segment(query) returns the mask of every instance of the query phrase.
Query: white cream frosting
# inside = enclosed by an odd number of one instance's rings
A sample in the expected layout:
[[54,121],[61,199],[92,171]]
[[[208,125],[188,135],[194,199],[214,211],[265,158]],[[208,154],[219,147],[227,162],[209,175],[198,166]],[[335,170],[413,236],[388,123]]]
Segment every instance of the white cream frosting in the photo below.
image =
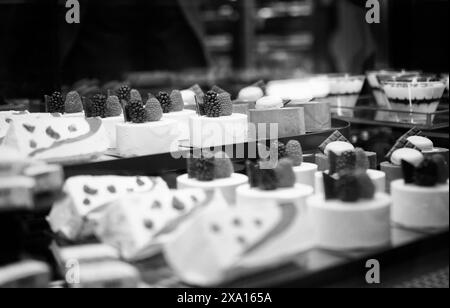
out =
[[424,155],[420,152],[414,149],[408,148],[403,148],[395,151],[391,156],[391,163],[398,166],[401,166],[402,160],[404,160],[417,167],[421,164],[420,163],[424,160]]
[[256,101],[264,97],[264,93],[262,89],[259,87],[254,86],[250,86],[250,87],[243,88],[239,93],[238,98],[239,100],[244,101]]
[[334,141],[336,142],[332,142],[327,145],[324,151],[325,155],[329,155],[330,152],[332,152],[339,156],[340,155],[346,152],[351,151],[355,151],[355,147],[350,143],[348,142],[338,141]]
[[182,111],[166,113],[163,115],[163,119],[175,120],[178,124],[179,135],[178,139],[181,141],[182,140],[190,140],[190,134],[189,121],[190,117],[194,116],[196,115],[196,111],[192,110],[182,110]]
[[412,136],[408,138],[407,139],[407,140],[422,151],[432,151],[434,147],[434,146],[433,142],[429,139],[425,137],[419,136]]
[[256,109],[259,110],[278,109],[282,108],[283,106],[283,101],[280,97],[272,96],[265,96],[257,101],[256,104]]

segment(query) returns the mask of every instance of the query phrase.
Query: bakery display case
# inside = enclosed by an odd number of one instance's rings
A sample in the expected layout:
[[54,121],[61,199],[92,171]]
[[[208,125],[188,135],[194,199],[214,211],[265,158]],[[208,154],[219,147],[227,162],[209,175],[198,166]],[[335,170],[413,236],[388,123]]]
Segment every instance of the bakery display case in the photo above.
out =
[[[368,23],[367,8],[358,1],[266,0],[231,0],[79,1],[81,22],[73,25],[64,21],[65,1],[48,1],[40,8],[35,1],[0,1],[0,45],[12,47],[0,52],[0,288],[267,288],[290,287],[448,287],[449,189],[449,139],[448,61],[419,61],[416,44],[399,57],[405,29],[419,29],[415,18],[398,20],[398,7],[388,1],[379,1],[383,24]],[[418,0],[404,6],[409,15],[417,17],[417,9],[423,9],[425,22],[433,10],[441,12],[449,1],[434,1],[429,6]],[[36,25],[36,37],[31,38],[30,23],[34,21],[33,9],[51,8],[43,25]],[[25,57],[20,53],[25,45],[40,41],[42,46]],[[435,45],[420,51],[426,59]],[[16,24],[18,14],[23,14],[23,24]],[[381,264],[380,275],[369,276]],[[436,26],[437,20],[421,27]]]

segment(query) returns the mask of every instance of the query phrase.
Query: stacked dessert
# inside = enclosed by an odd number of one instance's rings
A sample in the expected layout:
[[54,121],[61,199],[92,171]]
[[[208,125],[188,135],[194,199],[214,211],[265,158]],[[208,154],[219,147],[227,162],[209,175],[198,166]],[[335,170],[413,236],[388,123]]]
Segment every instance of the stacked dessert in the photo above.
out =
[[337,180],[341,178],[348,170],[364,173],[374,184],[377,192],[385,192],[386,181],[386,177],[385,173],[377,170],[371,169],[368,157],[363,149],[354,149],[348,148],[343,142],[332,142],[327,146],[326,151],[328,153],[329,165],[329,170],[323,172],[317,172],[315,176],[316,178],[315,184],[316,194],[324,194],[323,179],[323,174],[327,174],[328,177],[331,177]]
[[318,166],[315,164],[303,162],[303,151],[300,142],[294,140],[290,140],[287,144],[277,141],[272,142],[270,148],[270,155],[271,159],[290,159],[293,165],[293,169],[295,174],[297,183],[313,187],[315,186],[315,175],[318,170]]
[[436,111],[442,97],[446,88],[446,82],[435,76],[421,75],[415,76],[402,76],[382,79],[381,83],[392,108],[392,109],[402,111],[398,116],[401,122],[420,124],[427,124],[429,117],[433,121],[435,117],[431,115]]
[[274,139],[304,135],[306,131],[304,111],[304,107],[286,107],[288,102],[279,97],[273,96],[265,96],[257,101],[254,109],[249,111],[249,121],[252,125],[252,131],[256,129],[255,137],[259,139]]
[[188,173],[177,178],[177,185],[178,189],[193,188],[201,189],[210,195],[217,189],[221,190],[228,203],[232,205],[236,203],[236,189],[241,185],[245,184],[248,180],[247,176],[235,173],[233,165],[226,153],[222,152],[218,152],[214,154],[208,151],[201,151],[201,153],[194,153],[192,158],[187,158],[188,169]]
[[315,195],[307,200],[311,222],[314,231],[315,241],[319,247],[332,250],[349,250],[378,248],[389,244],[391,240],[390,212],[391,206],[391,200],[389,196],[383,193],[376,193],[375,186],[365,170],[355,169],[351,165],[341,171],[341,175],[337,179],[323,172],[324,194]]
[[[332,148],[333,152],[339,156],[342,153],[348,151],[354,151],[355,147],[351,144],[349,140],[338,131],[334,131],[319,147],[320,153],[316,153],[315,158],[315,162],[318,166],[319,171],[325,171],[330,169],[328,154]],[[377,169],[377,156],[375,152],[365,152],[365,153],[369,160],[369,169]]]
[[178,123],[173,120],[163,118],[163,110],[161,104],[155,97],[150,96],[145,104],[138,98],[131,97],[130,101],[125,104],[125,112],[126,123],[121,123],[116,125],[117,135],[117,150],[119,154],[124,157],[142,156],[173,152],[178,150],[178,140],[179,136]]
[[392,212],[392,219],[394,223],[407,228],[420,229],[449,228],[449,197],[448,166],[446,160],[440,155],[437,154],[431,157],[428,157],[418,164],[412,164],[405,160],[402,160],[403,175],[404,179],[394,180],[391,185],[393,205]]
[[339,74],[335,75],[329,75],[330,89],[330,93],[329,97],[324,100],[330,102],[332,108],[332,112],[338,115],[338,116],[353,117],[354,112],[351,108],[355,107],[364,84],[365,76],[354,76],[346,74]]
[[233,106],[230,94],[216,86],[205,94],[198,89],[197,100],[198,115],[193,116],[189,118],[190,126],[191,146],[198,148],[205,148],[214,147],[232,144],[239,144],[247,142],[248,123],[248,119],[247,115],[233,113]]
[[385,172],[386,178],[387,191],[389,192],[391,188],[390,185],[395,180],[403,178],[403,171],[401,164],[403,160],[408,162],[413,165],[418,166],[424,159],[424,157],[431,157],[436,154],[443,155],[447,162],[449,161],[449,149],[435,148],[432,141],[424,137],[422,132],[416,128],[413,128],[398,139],[393,147],[386,156],[387,161],[382,163],[381,164],[381,171]]

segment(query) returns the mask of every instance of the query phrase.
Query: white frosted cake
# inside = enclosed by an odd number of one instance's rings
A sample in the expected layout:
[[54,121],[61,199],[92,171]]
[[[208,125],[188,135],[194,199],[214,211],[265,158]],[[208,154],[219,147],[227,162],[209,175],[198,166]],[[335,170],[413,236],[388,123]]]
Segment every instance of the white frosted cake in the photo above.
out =
[[91,159],[103,154],[108,149],[108,139],[100,119],[68,118],[37,118],[33,119],[22,119],[13,121],[3,143],[6,146],[16,149],[30,158],[38,160],[43,160],[53,162],[57,162],[69,160]]
[[21,111],[19,112],[6,112],[0,113],[0,145],[1,145],[9,129],[10,125],[14,120],[29,119],[37,119],[41,118],[43,119],[47,118],[60,117],[60,115],[58,114],[38,113],[34,113],[30,114],[29,112],[25,111]]
[[163,110],[159,101],[151,96],[145,105],[139,101],[130,101],[125,108],[127,115],[128,122],[116,125],[117,133],[117,150],[120,156],[124,157],[128,157],[152,155],[173,152],[178,150],[178,136],[179,138],[178,124],[176,121],[163,118]]
[[404,227],[416,229],[420,229],[449,228],[449,194],[448,171],[448,166],[444,158],[440,154],[434,156],[425,158],[417,167],[405,161],[402,162],[403,172],[404,179],[395,180],[391,184],[392,200],[393,198],[392,218],[393,222]]
[[95,217],[106,207],[112,202],[122,197],[130,194],[148,192],[155,192],[155,194],[168,194],[169,190],[168,186],[163,180],[158,178],[138,177],[102,176],[79,176],[70,178],[65,183],[63,190],[68,197],[54,204],[48,219],[51,228],[54,233],[60,234],[70,240],[76,240],[85,236],[93,235],[95,224]]
[[337,200],[328,200],[322,195],[317,195],[310,198],[307,201],[309,207],[311,223],[314,229],[314,235],[318,246],[322,248],[333,250],[344,250],[367,249],[382,247],[389,244],[391,240],[390,225],[390,211],[391,201],[388,195],[379,193],[370,200],[361,200],[354,203]]
[[236,202],[236,189],[240,186],[248,182],[248,177],[241,174],[234,173],[234,168],[232,163],[228,156],[223,152],[219,152],[214,154],[205,151],[198,157],[188,158],[188,173],[177,178],[177,188],[179,189],[194,188],[203,190],[210,197],[216,189],[220,190],[226,200],[230,205],[234,205]]

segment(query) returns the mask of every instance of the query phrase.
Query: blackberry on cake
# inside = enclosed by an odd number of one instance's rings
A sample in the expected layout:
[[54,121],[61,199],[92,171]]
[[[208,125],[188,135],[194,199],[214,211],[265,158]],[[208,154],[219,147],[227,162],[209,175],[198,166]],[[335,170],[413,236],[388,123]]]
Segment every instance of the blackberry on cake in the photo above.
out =
[[47,98],[47,111],[50,113],[64,113],[65,111],[65,106],[62,95],[60,92],[56,91],[51,96]]
[[105,95],[101,94],[97,94],[93,96],[91,100],[92,104],[90,111],[91,111],[91,116],[94,117],[98,117],[105,118],[106,114],[106,106],[107,98]]
[[172,110],[172,102],[170,97],[168,93],[166,92],[159,92],[159,95],[158,93],[157,98],[161,105],[164,114],[165,113],[170,113]]
[[105,117],[117,117],[122,115],[123,111],[120,102],[119,98],[116,96],[109,96],[106,102],[106,106]]
[[287,154],[286,151],[286,146],[283,142],[277,141],[275,141],[271,143],[271,148],[270,148],[272,156],[273,158],[277,153],[279,159],[285,158]]
[[204,99],[204,107],[203,105],[204,111],[206,116],[212,118],[220,117],[221,112],[221,108],[220,103],[218,99],[218,95],[216,92],[212,91],[208,91]]
[[356,155],[354,151],[343,152],[340,156],[337,157],[336,166],[337,172],[344,172],[350,170],[354,170],[356,165]]
[[123,85],[123,86],[119,88],[117,92],[117,97],[118,95],[119,100],[129,101],[131,97],[131,88],[129,86],[125,85]]
[[172,103],[172,110],[170,111],[176,112],[183,111],[184,109],[184,103],[182,95],[180,91],[179,90],[175,90],[171,92],[170,99]]
[[150,98],[147,102],[145,109],[147,113],[147,120],[150,122],[155,122],[161,120],[161,119],[163,115],[163,111],[161,106],[159,102],[156,98]]
[[126,105],[126,110],[128,118],[129,121],[133,123],[146,123],[147,121],[147,112],[143,105],[141,101],[133,100]]

